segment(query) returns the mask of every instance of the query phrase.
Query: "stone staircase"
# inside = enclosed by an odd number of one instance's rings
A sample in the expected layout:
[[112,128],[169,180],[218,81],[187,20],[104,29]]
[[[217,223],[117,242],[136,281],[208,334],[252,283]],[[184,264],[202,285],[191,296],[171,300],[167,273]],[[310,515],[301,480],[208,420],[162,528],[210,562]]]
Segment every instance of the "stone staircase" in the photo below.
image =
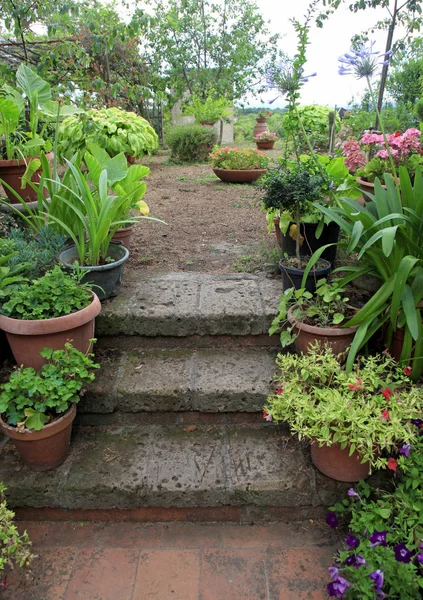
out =
[[10,505],[26,510],[47,509],[61,513],[73,509],[82,518],[104,518],[104,511],[112,510],[124,518],[147,520],[183,519],[192,520],[230,519],[244,521],[311,518],[321,515],[332,502],[341,498],[347,486],[329,480],[316,471],[309,460],[309,448],[290,437],[288,428],[263,422],[261,411],[270,389],[279,339],[266,335],[281,291],[281,281],[246,275],[217,276],[188,273],[134,276],[129,273],[119,297],[105,303],[96,325],[97,355],[102,368],[79,406],[70,455],[63,465],[54,471],[37,473],[22,465],[10,443],[3,440],[0,450],[0,480],[7,486]]

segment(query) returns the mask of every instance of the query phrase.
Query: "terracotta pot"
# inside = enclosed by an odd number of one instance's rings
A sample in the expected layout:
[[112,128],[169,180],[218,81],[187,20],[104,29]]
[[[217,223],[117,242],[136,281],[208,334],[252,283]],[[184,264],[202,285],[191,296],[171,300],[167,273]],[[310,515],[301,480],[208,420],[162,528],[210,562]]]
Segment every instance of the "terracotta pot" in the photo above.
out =
[[269,131],[269,128],[265,118],[256,118],[256,124],[253,129],[253,138],[255,138],[258,134]]
[[[367,194],[369,193],[374,195],[374,190],[375,186],[374,183],[365,180],[357,176],[357,182],[363,195],[362,199],[355,200],[364,207],[365,203],[370,201],[373,199]],[[383,188],[386,189],[386,185],[382,185]]]
[[136,160],[136,158],[132,155],[128,153],[125,153],[125,158],[126,156],[128,166],[135,164]]
[[32,367],[38,371],[47,361],[38,354],[45,348],[60,349],[64,347],[66,340],[72,340],[73,346],[80,351],[86,353],[91,347],[90,341],[94,336],[95,318],[101,310],[101,305],[97,295],[93,293],[93,300],[90,305],[83,309],[65,316],[48,319],[36,320],[15,319],[0,314],[0,326],[5,332],[17,364],[26,367]]
[[275,218],[274,220],[275,232],[277,240],[278,243],[281,248],[283,244],[283,240],[282,233],[280,229],[280,220],[279,218]]
[[271,141],[257,141],[256,139],[256,145],[258,149],[264,150],[271,149],[274,147],[275,141],[269,140]]
[[63,463],[67,456],[69,450],[72,425],[74,419],[76,415],[76,406],[74,403],[71,408],[61,417],[46,425],[39,431],[35,431],[26,429],[21,433],[14,427],[9,426],[0,419],[0,426],[4,434],[12,440],[20,455],[23,461],[34,470],[40,471],[44,471],[52,469]]
[[338,443],[328,446],[319,446],[316,440],[311,442],[311,456],[314,466],[325,475],[337,481],[348,482],[354,482],[369,477],[370,473],[370,466],[369,462],[361,463],[361,456],[355,451],[350,457],[348,445],[343,451]]
[[308,354],[308,348],[317,341],[321,347],[328,345],[332,350],[335,356],[341,355],[342,363],[346,359],[345,352],[351,344],[358,327],[358,326],[346,328],[335,327],[327,328],[312,326],[297,320],[293,314],[294,307],[288,311],[288,320],[294,327],[294,331],[297,335],[295,342],[295,347],[297,352],[303,354]]
[[131,226],[117,230],[113,236],[110,242],[122,242],[123,246],[130,250],[133,233],[133,224]]
[[[22,197],[27,202],[35,202],[37,199],[37,194],[28,184],[23,190],[21,186],[21,180],[27,168],[27,164],[34,158],[40,158],[37,156],[35,157],[31,157],[26,159],[12,160],[0,160],[0,179],[2,179]],[[18,199],[14,196],[12,192],[4,186],[4,191],[12,204],[20,204]],[[34,183],[38,183],[41,175],[41,169],[38,169],[33,175],[31,179]],[[54,153],[47,153],[46,158],[50,161],[54,158]],[[45,195],[47,192],[45,189]]]
[[200,121],[200,125],[205,126],[209,126],[213,127],[214,126],[214,122],[210,121]]
[[[391,344],[389,348],[389,354],[399,363],[401,355],[404,341],[405,330],[404,328],[400,328],[393,331],[392,336]],[[414,357],[414,351],[412,355]],[[408,365],[403,365],[406,366]]]
[[236,170],[224,169],[215,169],[214,167],[213,172],[223,181],[233,183],[250,183],[256,180],[261,176],[267,172],[267,169]]

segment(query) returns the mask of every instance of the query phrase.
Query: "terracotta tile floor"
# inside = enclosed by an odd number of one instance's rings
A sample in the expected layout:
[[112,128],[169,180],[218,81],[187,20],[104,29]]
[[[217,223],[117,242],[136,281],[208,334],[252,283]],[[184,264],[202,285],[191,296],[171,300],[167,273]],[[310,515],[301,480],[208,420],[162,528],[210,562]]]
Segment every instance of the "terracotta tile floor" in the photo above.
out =
[[9,585],[0,600],[290,600],[324,600],[327,570],[338,541],[336,534],[320,522],[283,523],[260,525],[166,523],[150,524],[125,523],[21,522],[18,527],[28,530],[37,558],[34,562],[31,577],[27,579],[21,572],[15,571],[8,576]]

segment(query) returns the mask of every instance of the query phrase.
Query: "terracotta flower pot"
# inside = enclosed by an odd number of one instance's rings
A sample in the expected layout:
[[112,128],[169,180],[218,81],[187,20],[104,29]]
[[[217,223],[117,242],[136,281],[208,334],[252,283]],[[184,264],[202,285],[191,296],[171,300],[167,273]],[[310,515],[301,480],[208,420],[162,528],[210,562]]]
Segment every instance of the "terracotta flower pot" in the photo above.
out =
[[213,172],[224,182],[237,183],[250,183],[256,180],[261,176],[267,172],[267,169],[234,170],[230,169],[217,169],[213,168]]
[[[365,203],[371,201],[372,199],[368,194],[374,195],[375,191],[375,184],[359,177],[357,177],[357,182],[362,192],[363,197],[362,202],[360,198],[355,200],[364,207]],[[386,189],[386,185],[382,185],[383,188]]]
[[214,122],[210,121],[200,121],[200,125],[205,126],[209,126],[213,127],[214,126]]
[[34,470],[40,471],[44,471],[52,469],[63,463],[67,456],[69,449],[72,426],[73,421],[76,415],[76,406],[74,403],[69,410],[60,418],[49,423],[40,430],[36,431],[25,429],[25,432],[20,432],[14,427],[9,426],[0,419],[0,427],[4,434],[12,440],[20,455],[23,461]]
[[256,118],[256,124],[253,129],[253,138],[255,138],[258,134],[269,131],[269,128],[265,118]]
[[[13,160],[0,160],[0,179],[2,179],[22,197],[27,202],[35,202],[37,199],[37,193],[27,184],[24,190],[20,185],[22,184],[21,180],[27,168],[27,165],[32,159],[40,157],[32,157],[25,159]],[[4,186],[4,190],[8,198],[12,204],[20,204],[18,199],[14,196],[12,192]],[[34,183],[38,183],[41,175],[41,169],[38,169],[33,175],[31,179]],[[47,153],[46,158],[50,161],[54,158],[54,153]]]
[[5,331],[14,357],[18,365],[29,367],[39,370],[47,361],[39,355],[44,348],[60,349],[64,348],[66,340],[70,339],[77,350],[86,353],[91,347],[90,341],[94,336],[95,318],[101,310],[101,304],[96,294],[92,293],[93,299],[90,305],[83,309],[64,316],[48,319],[37,320],[15,319],[0,314],[0,328]]
[[297,353],[308,354],[308,348],[317,341],[322,348],[326,345],[330,346],[335,356],[341,355],[343,363],[345,359],[345,352],[351,344],[358,327],[358,326],[346,328],[335,327],[327,328],[312,326],[297,320],[293,314],[294,307],[288,311],[288,319],[290,323],[294,325],[294,332],[298,335],[294,342]]
[[355,451],[350,457],[348,445],[343,451],[338,443],[328,446],[319,446],[316,440],[311,442],[311,455],[312,461],[316,468],[325,475],[337,481],[348,482],[354,482],[369,477],[370,473],[370,466],[369,462],[361,463],[361,456]]
[[271,140],[267,141],[257,141],[256,139],[256,145],[258,149],[264,150],[271,149],[274,147],[275,141]]
[[111,240],[113,242],[122,242],[123,246],[125,246],[130,251],[133,234],[133,225],[125,228],[118,229],[113,236]]

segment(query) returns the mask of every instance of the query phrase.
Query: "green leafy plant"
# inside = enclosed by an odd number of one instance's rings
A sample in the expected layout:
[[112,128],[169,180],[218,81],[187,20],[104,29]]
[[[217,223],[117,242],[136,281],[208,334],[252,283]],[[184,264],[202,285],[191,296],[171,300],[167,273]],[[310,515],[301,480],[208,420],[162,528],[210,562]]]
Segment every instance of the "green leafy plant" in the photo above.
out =
[[39,430],[53,419],[59,417],[69,409],[72,404],[78,402],[83,385],[94,380],[94,370],[100,366],[92,361],[93,354],[84,354],[73,347],[71,342],[67,342],[63,350],[44,349],[40,355],[48,361],[37,373],[33,368],[17,368],[12,372],[8,381],[1,387],[0,400],[0,413],[6,423],[19,429]]
[[2,314],[12,318],[34,320],[54,318],[70,314],[86,307],[92,302],[92,294],[79,283],[78,274],[66,274],[57,264],[54,269],[46,273],[43,277],[30,281],[24,281],[13,289],[13,293],[7,294],[9,298],[0,308]]
[[[282,122],[285,135],[289,136],[292,131],[300,130],[299,117],[301,120],[305,131],[311,144],[315,150],[327,151],[329,143],[329,136],[330,132],[329,125],[329,116],[332,111],[328,106],[312,105],[299,106],[296,112],[291,111],[284,116]],[[299,137],[298,140],[299,145],[298,149],[301,151],[306,151],[308,147],[304,140]],[[334,130],[339,131],[341,122],[339,115],[335,115]]]
[[58,149],[60,157],[70,159],[78,152],[86,153],[89,143],[93,143],[102,148],[112,157],[122,153],[135,157],[141,157],[156,150],[158,146],[158,136],[147,120],[131,112],[124,111],[114,107],[105,109],[91,109],[74,116],[65,119],[59,128]]
[[[39,278],[54,266],[56,257],[65,244],[65,240],[64,236],[58,233],[51,227],[43,226],[36,235],[29,229],[16,228],[10,231],[8,241],[14,248],[14,256],[9,259],[7,265],[14,269],[23,264],[22,275],[30,279]],[[0,240],[0,257],[2,252]]]
[[287,288],[280,297],[278,305],[278,314],[273,320],[269,332],[270,336],[280,331],[280,340],[283,348],[293,343],[297,336],[293,333],[294,325],[288,320],[288,311],[291,310],[292,315],[296,320],[313,326],[325,328],[342,326],[350,316],[356,312],[355,308],[348,305],[349,298],[344,295],[344,290],[337,281],[329,283],[324,279],[317,281],[315,294],[311,293],[302,288],[298,290],[294,288]]
[[208,161],[209,154],[215,144],[217,137],[215,129],[211,127],[206,127],[194,124],[195,125],[179,126],[173,127],[166,136],[166,140],[171,152],[171,159],[175,161],[190,163],[203,163]]
[[269,110],[263,110],[265,109],[258,111],[258,118],[262,118],[267,119],[271,117],[272,116],[272,112]]
[[29,568],[35,556],[30,552],[31,543],[29,539],[27,530],[21,535],[14,523],[15,513],[8,508],[5,495],[6,489],[4,485],[0,482],[0,591],[5,590],[8,584],[7,579],[7,572],[17,567],[22,568]]
[[[398,458],[391,457],[390,462],[391,469],[398,472],[392,491],[386,491],[373,487],[363,481],[354,489],[348,490],[348,498],[330,507],[326,521],[333,527],[338,526],[339,522],[348,526],[349,533],[342,548],[338,552],[335,563],[329,570],[331,580],[327,587],[329,594],[334,596],[334,590],[344,589],[342,596],[338,595],[346,600],[372,600],[376,597],[386,597],[395,600],[420,600],[423,593],[423,579],[421,575],[423,560],[423,505],[422,501],[423,463],[423,442],[421,436],[411,444],[405,444],[400,448]],[[412,427],[421,427],[421,420],[417,419]]]
[[221,119],[226,117],[230,114],[230,110],[228,108],[229,101],[223,97],[213,98],[212,96],[208,96],[205,100],[195,94],[189,98],[186,106],[184,107],[183,114],[194,116],[197,122],[210,122],[214,123]]
[[351,455],[357,450],[364,462],[369,461],[372,467],[379,468],[387,466],[387,459],[382,455],[383,451],[391,452],[400,444],[414,442],[418,432],[410,427],[410,420],[421,416],[423,409],[423,396],[421,388],[411,384],[408,374],[412,370],[402,368],[389,356],[370,356],[357,362],[350,373],[340,368],[338,361],[329,348],[322,349],[317,344],[309,349],[311,354],[303,355],[279,354],[277,358],[276,392],[269,397],[265,406],[265,413],[276,422],[287,421],[292,432],[303,438],[314,440],[320,445],[330,445],[340,442],[341,448],[349,447]]
[[256,149],[242,148],[217,147],[216,145],[210,155],[212,162],[212,167],[217,169],[238,170],[268,169],[269,161],[268,157],[262,152]]

